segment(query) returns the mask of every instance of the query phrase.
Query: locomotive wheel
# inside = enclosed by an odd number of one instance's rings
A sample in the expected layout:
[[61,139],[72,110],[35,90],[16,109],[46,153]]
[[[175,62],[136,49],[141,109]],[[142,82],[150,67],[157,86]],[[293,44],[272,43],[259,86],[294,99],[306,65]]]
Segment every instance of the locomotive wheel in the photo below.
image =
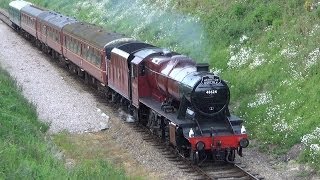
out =
[[[86,72],[84,72],[84,80],[85,84],[89,84],[89,74]],[[108,97],[108,96],[107,95],[107,97]]]
[[198,165],[200,160],[199,157],[199,152],[197,151],[192,151],[191,149],[190,157],[194,165]]
[[234,163],[235,157],[235,150],[230,150],[229,155],[227,155],[226,160],[226,161],[230,163]]

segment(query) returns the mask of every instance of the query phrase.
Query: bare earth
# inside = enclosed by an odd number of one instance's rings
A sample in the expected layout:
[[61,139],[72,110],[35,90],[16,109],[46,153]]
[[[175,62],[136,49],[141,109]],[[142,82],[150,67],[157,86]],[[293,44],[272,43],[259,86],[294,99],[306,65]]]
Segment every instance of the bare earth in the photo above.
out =
[[[66,131],[73,134],[71,136],[82,139],[81,147],[86,148],[94,147],[104,149],[102,156],[123,167],[129,175],[138,176],[146,176],[146,179],[194,179],[195,177],[188,174],[184,173],[171,162],[166,159],[159,151],[149,143],[142,140],[141,134],[132,131],[127,123],[122,120],[117,112],[111,108],[106,106],[98,101],[85,86],[81,84],[67,72],[64,69],[60,68],[47,57],[29,43],[0,21],[0,65],[8,71],[16,80],[23,90],[23,94],[28,100],[36,105],[39,116],[41,120],[50,124],[50,128],[49,133],[54,134],[62,131]],[[257,151],[254,145],[252,147],[245,150],[245,157],[238,160],[245,164],[253,173],[257,173],[266,179],[320,179],[312,174],[310,168],[296,163],[294,159],[300,147],[296,147],[290,152],[286,158],[278,160]],[[72,166],[74,160],[66,158],[66,163]],[[110,127],[106,131],[100,132],[100,130]]]

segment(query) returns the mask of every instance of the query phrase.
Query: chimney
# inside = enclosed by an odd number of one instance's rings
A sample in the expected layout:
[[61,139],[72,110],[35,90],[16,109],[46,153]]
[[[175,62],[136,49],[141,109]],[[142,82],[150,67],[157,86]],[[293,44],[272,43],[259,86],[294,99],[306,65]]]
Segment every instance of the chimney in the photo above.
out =
[[208,72],[209,70],[209,64],[207,63],[198,63],[196,64],[197,72]]

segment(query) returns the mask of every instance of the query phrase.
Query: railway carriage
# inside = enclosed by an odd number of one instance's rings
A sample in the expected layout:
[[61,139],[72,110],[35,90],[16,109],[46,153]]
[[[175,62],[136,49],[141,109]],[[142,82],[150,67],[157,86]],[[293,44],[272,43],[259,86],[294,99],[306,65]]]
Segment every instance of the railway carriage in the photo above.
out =
[[76,19],[65,16],[58,13],[53,12],[49,11],[46,11],[38,15],[37,20],[38,18],[37,30],[38,34],[38,38],[41,43],[42,47],[43,50],[55,57],[58,57],[63,51],[63,45],[62,47],[63,41],[62,28],[68,24],[76,23],[77,21]]
[[30,2],[22,1],[13,1],[9,3],[9,8],[8,10],[9,14],[9,18],[12,23],[12,25],[15,29],[20,30],[21,26],[21,9],[27,6],[31,5],[31,3]]
[[32,5],[28,5],[30,6],[26,6],[21,9],[21,28],[26,32],[25,35],[27,38],[31,38],[33,42],[34,41],[38,38],[38,36],[36,28],[38,23],[38,18],[37,20],[38,15],[39,15],[44,12],[44,10]]
[[108,84],[107,80],[106,71],[106,53],[105,48],[106,44],[118,39],[124,38],[124,36],[120,34],[115,33],[106,31],[101,28],[88,23],[76,22],[77,23],[68,24],[63,27],[63,56],[72,62],[76,67],[74,67],[78,74],[85,72],[84,76],[94,84],[100,84],[104,86]]

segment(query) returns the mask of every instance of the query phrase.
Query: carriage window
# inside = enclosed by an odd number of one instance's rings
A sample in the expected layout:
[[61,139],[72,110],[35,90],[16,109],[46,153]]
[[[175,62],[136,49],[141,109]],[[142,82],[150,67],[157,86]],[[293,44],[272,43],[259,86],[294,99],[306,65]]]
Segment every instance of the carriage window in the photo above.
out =
[[75,39],[71,38],[70,45],[71,47],[70,48],[73,53],[74,51],[74,47],[75,43],[74,45],[74,40]]
[[55,29],[51,28],[51,37],[54,41],[55,39]]
[[97,49],[96,54],[96,61],[97,65],[100,65],[101,63],[101,58],[100,53]]
[[78,51],[78,42],[75,38],[74,40],[74,51],[77,55]]
[[78,46],[77,48],[78,44],[78,43],[76,39],[74,39],[73,43],[74,41],[74,53],[77,54],[77,52]]
[[73,52],[76,53],[77,51],[77,42],[74,38],[73,40]]
[[84,44],[82,48],[82,54],[83,52],[82,57],[85,59],[87,59],[88,50],[87,45]]
[[80,55],[80,45],[79,41],[76,41],[76,54]]
[[70,41],[70,37],[68,35],[67,40],[67,46],[70,51],[71,46]]
[[79,40],[78,43],[78,55],[81,55],[81,44]]
[[83,45],[84,44],[80,43],[80,56],[83,57]]
[[52,31],[50,27],[48,27],[48,34],[51,39],[52,37]]
[[86,50],[85,46],[86,48],[85,44],[82,44],[82,50],[81,57],[85,58],[83,57],[85,57]]
[[73,38],[71,38],[71,45],[70,43],[71,47],[71,51],[74,52],[75,47],[75,43]]
[[87,58],[91,63],[92,61],[92,48],[89,48],[87,56]]
[[72,49],[72,39],[73,38],[69,37],[69,44],[68,42],[69,46],[69,50],[71,51]]
[[91,47],[88,51],[88,59],[90,62],[94,62],[92,61],[93,59],[93,50]]
[[69,49],[69,37],[67,35],[65,38],[66,44],[66,48]]
[[90,47],[88,46],[87,48],[86,59],[89,60],[90,58]]
[[59,40],[59,35],[57,30],[55,30],[54,33],[55,41],[58,42]]

